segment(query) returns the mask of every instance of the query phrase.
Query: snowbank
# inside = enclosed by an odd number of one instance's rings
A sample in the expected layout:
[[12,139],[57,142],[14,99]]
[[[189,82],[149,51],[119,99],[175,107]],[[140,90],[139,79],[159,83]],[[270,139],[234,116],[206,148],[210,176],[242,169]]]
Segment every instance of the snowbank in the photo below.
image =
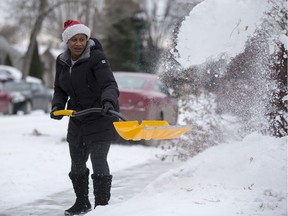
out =
[[93,216],[100,215],[105,216],[118,215],[133,216],[131,215],[144,216],[186,216],[190,215],[205,216],[234,216],[243,215],[276,216],[287,215],[286,195],[287,183],[287,178],[286,174],[287,168],[287,137],[281,139],[264,136],[257,134],[250,134],[243,141],[220,145],[209,149],[190,160],[182,166],[176,169],[172,170],[161,176],[149,185],[146,188],[142,193],[126,202],[121,203],[104,207],[98,207],[86,216]]

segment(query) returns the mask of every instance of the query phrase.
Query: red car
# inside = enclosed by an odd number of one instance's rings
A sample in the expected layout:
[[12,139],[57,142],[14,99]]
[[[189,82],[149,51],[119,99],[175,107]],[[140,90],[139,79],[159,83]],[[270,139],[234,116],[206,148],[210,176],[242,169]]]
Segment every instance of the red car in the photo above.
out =
[[4,89],[4,85],[1,81],[0,84],[0,113],[8,114],[12,114],[13,110],[13,106],[11,102],[11,97],[9,92],[5,90]]
[[113,72],[119,88],[120,92],[119,100],[120,104],[120,112],[130,120],[139,120],[141,123],[141,120],[166,120],[172,125],[177,124],[178,112],[178,101],[170,95],[169,90],[165,86],[159,79],[157,75],[153,74],[133,72]]

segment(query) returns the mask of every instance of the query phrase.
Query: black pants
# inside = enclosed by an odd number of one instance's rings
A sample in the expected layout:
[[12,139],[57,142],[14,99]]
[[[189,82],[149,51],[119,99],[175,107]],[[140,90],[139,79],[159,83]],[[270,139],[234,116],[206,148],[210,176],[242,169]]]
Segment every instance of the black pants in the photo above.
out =
[[82,139],[76,139],[74,140],[69,142],[69,146],[71,161],[71,174],[78,175],[80,175],[85,174],[87,167],[86,163],[87,163],[90,154],[90,158],[92,165],[94,175],[95,174],[100,174],[109,175],[110,173],[109,166],[107,160],[107,156],[110,148],[111,142],[107,141],[95,142],[92,141],[88,143],[83,143]]

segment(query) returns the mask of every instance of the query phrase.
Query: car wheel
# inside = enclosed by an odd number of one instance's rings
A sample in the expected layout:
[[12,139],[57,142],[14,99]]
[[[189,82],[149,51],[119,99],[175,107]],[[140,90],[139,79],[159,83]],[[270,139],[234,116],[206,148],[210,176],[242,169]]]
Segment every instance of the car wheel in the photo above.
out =
[[23,110],[24,114],[28,114],[32,112],[32,105],[31,101],[27,101],[25,104],[24,109]]

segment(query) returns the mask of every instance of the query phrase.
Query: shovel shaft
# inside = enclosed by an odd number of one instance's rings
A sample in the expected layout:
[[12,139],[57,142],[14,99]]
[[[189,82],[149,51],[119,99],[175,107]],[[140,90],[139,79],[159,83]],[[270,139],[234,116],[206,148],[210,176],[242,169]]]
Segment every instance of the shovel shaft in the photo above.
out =
[[[101,113],[102,109],[103,108],[92,108],[84,110],[75,112],[74,111],[71,117],[76,117],[81,116],[92,113]],[[113,110],[109,110],[109,113],[114,116],[117,117],[123,121],[128,121],[128,120],[125,116],[120,113],[117,112]]]

